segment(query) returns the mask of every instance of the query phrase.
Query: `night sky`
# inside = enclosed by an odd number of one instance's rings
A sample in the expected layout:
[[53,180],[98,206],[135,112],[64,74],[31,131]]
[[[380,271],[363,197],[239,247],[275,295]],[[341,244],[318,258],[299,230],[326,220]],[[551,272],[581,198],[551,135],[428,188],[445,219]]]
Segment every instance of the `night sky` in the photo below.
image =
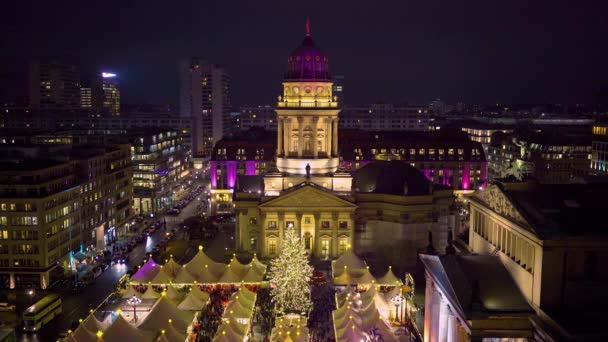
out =
[[288,54],[303,40],[305,18],[310,15],[313,39],[329,57],[333,73],[345,75],[346,104],[362,104],[384,102],[425,104],[438,97],[448,102],[483,103],[594,103],[600,88],[608,86],[608,1],[517,0],[501,1],[482,0],[446,1],[431,0],[371,1],[356,0],[344,1],[186,1],[27,1],[4,2],[0,22],[0,58],[3,74],[14,74],[28,58],[40,56],[70,56],[78,60],[85,73],[102,69],[117,72],[121,78],[123,103],[177,104],[179,88],[177,64],[180,58],[196,55],[227,67],[233,78],[233,101],[235,105],[274,103],[278,94]]

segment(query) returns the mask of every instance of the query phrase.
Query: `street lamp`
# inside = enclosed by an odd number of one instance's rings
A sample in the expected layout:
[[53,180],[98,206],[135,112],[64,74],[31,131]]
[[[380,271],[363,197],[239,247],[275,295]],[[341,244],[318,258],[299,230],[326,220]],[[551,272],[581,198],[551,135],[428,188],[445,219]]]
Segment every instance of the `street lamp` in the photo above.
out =
[[134,322],[137,322],[136,310],[136,306],[140,304],[142,301],[140,298],[135,295],[132,296],[132,297],[127,300],[127,304],[133,306],[134,314]]
[[30,298],[30,307],[33,303],[34,290],[33,289],[29,289],[27,292],[27,293]]
[[399,309],[404,299],[400,290],[400,293],[391,298],[391,302],[394,304],[396,309],[395,314],[395,318],[398,323],[401,324],[401,316],[399,312]]

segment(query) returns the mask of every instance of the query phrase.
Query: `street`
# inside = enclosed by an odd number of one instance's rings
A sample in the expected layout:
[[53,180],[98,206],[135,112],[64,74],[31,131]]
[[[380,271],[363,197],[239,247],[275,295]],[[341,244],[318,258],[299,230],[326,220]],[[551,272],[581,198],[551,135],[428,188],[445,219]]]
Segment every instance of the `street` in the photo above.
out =
[[[184,238],[178,225],[186,218],[197,214],[200,201],[196,197],[177,215],[173,216],[167,215],[153,218],[153,221],[160,220],[161,222],[165,219],[167,223],[167,230],[160,228],[153,233],[143,242],[137,245],[129,254],[128,264],[114,264],[97,278],[93,284],[89,286],[80,294],[73,294],[69,285],[57,291],[61,295],[63,303],[63,313],[44,326],[38,333],[31,334],[23,333],[20,326],[16,327],[17,335],[17,341],[26,342],[42,342],[55,341],[60,333],[69,330],[72,323],[85,318],[91,309],[95,309],[114,291],[116,283],[127,271],[141,264],[145,255],[151,251],[163,238],[166,232],[174,228],[178,231],[176,239]],[[188,249],[173,248],[171,251],[176,261],[181,261],[185,257],[189,258],[193,255],[185,255]],[[45,295],[47,291],[38,291],[34,300],[38,300]],[[194,189],[202,182],[194,182],[190,189]],[[19,293],[18,297],[26,297],[25,293]],[[26,298],[17,298],[24,302],[30,300]],[[155,260],[162,264],[165,260]],[[27,302],[23,305],[27,307]]]

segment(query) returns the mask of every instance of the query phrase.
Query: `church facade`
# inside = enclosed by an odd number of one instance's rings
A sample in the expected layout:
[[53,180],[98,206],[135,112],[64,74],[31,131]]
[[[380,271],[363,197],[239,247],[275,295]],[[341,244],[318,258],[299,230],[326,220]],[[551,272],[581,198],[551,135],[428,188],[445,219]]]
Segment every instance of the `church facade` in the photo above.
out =
[[[236,246],[238,251],[258,253],[260,257],[274,257],[279,253],[285,229],[292,227],[297,230],[307,251],[320,258],[335,258],[352,246],[359,253],[373,250],[376,240],[385,240],[388,244],[408,239],[413,251],[425,248],[429,242],[429,233],[433,236],[435,248],[445,248],[448,230],[453,229],[454,217],[449,218],[454,192],[449,186],[434,185],[419,171],[409,164],[398,161],[373,162],[352,173],[340,168],[340,158],[338,144],[338,121],[339,109],[336,97],[332,93],[332,83],[328,58],[313,43],[308,24],[306,35],[302,43],[288,58],[288,66],[283,83],[283,95],[279,96],[277,106],[276,160],[262,176],[253,172],[235,176],[232,202],[236,216]],[[368,236],[368,240],[356,238]]]

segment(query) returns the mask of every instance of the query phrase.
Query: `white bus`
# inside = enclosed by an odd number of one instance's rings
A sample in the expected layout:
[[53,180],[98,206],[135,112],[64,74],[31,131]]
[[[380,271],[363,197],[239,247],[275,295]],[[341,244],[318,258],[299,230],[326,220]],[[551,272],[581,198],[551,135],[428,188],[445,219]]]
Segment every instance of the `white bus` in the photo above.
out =
[[62,304],[61,297],[57,294],[49,294],[38,301],[23,312],[23,321],[24,325],[23,330],[29,332],[35,332],[40,330],[42,326],[50,321],[62,312]]

